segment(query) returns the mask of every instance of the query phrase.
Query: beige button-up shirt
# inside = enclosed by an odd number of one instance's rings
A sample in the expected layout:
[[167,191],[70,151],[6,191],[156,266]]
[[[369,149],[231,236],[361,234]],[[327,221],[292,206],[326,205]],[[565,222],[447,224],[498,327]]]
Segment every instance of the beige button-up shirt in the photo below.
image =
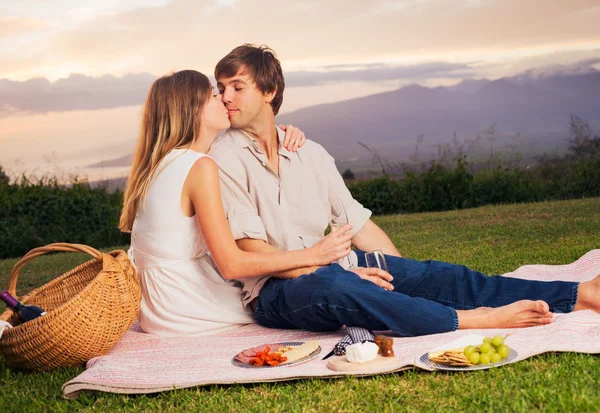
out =
[[[218,165],[224,207],[234,239],[252,238],[262,240],[282,250],[297,250],[310,247],[324,237],[325,230],[331,222],[339,224],[350,223],[353,227],[352,231],[355,235],[370,218],[371,212],[353,199],[335,165],[335,161],[322,146],[310,140],[296,153],[288,151],[282,144],[285,134],[278,127],[279,147],[279,175],[269,165],[267,155],[260,149],[259,142],[240,129],[229,129],[219,136],[208,153]],[[243,302],[245,306],[256,297],[269,276],[240,279],[243,286]],[[338,262],[346,268],[356,265],[356,256],[353,252],[347,257]]]

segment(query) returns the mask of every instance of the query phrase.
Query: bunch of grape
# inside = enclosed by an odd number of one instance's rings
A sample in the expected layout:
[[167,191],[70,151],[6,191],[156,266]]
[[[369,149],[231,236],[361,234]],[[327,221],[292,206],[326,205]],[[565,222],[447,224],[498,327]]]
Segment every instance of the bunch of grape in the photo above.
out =
[[497,335],[493,337],[486,337],[481,345],[477,346],[467,346],[464,350],[464,354],[470,361],[474,365],[480,364],[495,363],[500,361],[508,356],[510,351],[509,347],[504,344],[504,337]]

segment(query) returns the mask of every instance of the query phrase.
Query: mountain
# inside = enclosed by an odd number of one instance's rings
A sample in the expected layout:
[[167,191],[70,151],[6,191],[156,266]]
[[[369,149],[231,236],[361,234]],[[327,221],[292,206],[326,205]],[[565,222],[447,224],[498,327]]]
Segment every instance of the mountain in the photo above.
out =
[[552,150],[558,145],[563,145],[568,135],[569,115],[574,114],[588,119],[592,125],[600,125],[600,71],[576,75],[560,75],[541,78],[504,78],[494,81],[484,80],[464,81],[453,87],[432,89],[413,85],[394,91],[338,103],[307,108],[278,117],[278,123],[290,123],[301,127],[309,137],[321,143],[337,158],[345,159],[355,157],[362,152],[362,158],[369,158],[356,142],[362,142],[377,150],[389,160],[404,160],[415,151],[417,136],[424,135],[422,147],[424,151],[434,152],[437,144],[450,142],[454,132],[463,137],[471,137],[480,134],[492,125],[496,125],[500,134],[512,136],[518,133],[533,144],[538,153]]
[[88,165],[88,168],[100,168],[119,167],[131,165],[133,159],[133,155],[129,154],[121,157],[105,161],[104,160],[94,164]]
[[[423,141],[419,148],[419,154],[435,153],[437,145],[450,142],[454,134],[464,138],[480,135],[494,125],[500,138],[520,134],[524,142],[531,146],[530,150],[539,154],[553,150],[558,146],[564,146],[568,133],[569,115],[574,114],[587,119],[592,126],[600,127],[600,71],[586,70],[581,73],[557,70],[550,73],[528,72],[492,81],[487,79],[465,80],[455,86],[430,88],[417,85],[411,85],[392,91],[330,104],[317,105],[278,116],[276,122],[299,126],[309,138],[322,144],[337,160],[340,168],[369,165],[372,157],[359,143],[363,143],[376,150],[388,161],[404,161],[415,152],[418,137],[423,135]],[[103,162],[103,166],[121,166],[130,164],[131,156]]]
[[486,79],[466,79],[453,86],[448,87],[448,89],[455,92],[470,93],[474,93],[482,87],[487,84],[491,82],[490,80]]

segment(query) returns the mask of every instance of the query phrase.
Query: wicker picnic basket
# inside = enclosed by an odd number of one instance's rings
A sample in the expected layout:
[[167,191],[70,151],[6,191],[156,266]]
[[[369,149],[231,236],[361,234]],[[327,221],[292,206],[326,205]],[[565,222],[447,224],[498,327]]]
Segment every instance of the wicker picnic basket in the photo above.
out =
[[16,297],[17,278],[22,267],[36,257],[52,251],[83,252],[95,257],[20,298],[21,303],[40,306],[47,314],[25,323],[20,323],[15,312],[9,309],[0,315],[0,319],[10,323],[15,327],[5,330],[0,342],[0,351],[11,366],[20,369],[47,371],[56,368],[82,364],[94,357],[106,354],[128,329],[138,316],[141,298],[140,286],[136,271],[125,252],[120,249],[106,254],[81,244],[56,243],[30,250],[11,270],[8,292]]

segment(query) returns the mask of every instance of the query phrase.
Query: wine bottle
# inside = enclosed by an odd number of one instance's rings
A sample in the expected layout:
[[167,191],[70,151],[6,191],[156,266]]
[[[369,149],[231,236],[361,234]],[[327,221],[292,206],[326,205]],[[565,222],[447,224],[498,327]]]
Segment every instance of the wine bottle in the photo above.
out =
[[44,310],[37,306],[31,305],[25,305],[20,302],[6,291],[2,291],[0,294],[0,299],[6,303],[7,307],[11,308],[16,312],[19,319],[22,323],[29,321],[46,314]]

